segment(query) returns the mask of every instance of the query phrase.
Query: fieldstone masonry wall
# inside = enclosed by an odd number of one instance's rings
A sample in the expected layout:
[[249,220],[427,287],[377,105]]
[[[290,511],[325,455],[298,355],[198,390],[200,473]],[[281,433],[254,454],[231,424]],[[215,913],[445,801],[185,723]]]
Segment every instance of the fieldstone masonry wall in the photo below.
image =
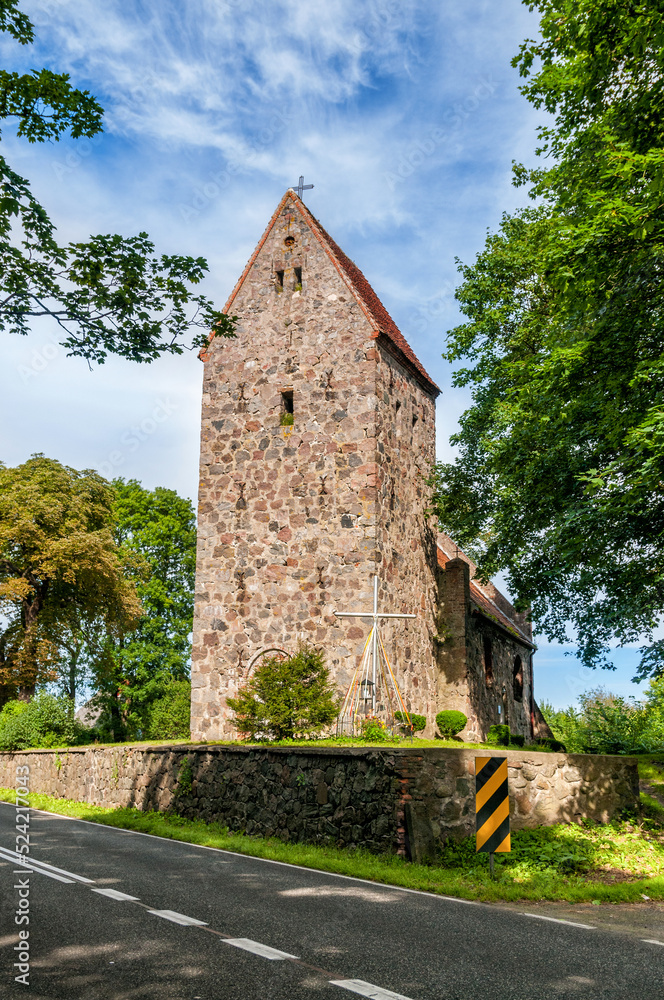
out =
[[[98,805],[134,807],[144,810],[173,810],[186,817],[219,822],[233,830],[294,841],[362,846],[377,852],[396,853],[421,861],[435,857],[436,848],[450,837],[459,838],[474,832],[474,786],[475,756],[491,752],[467,749],[285,748],[249,746],[213,746],[141,747],[47,750],[0,754],[0,786],[14,788],[17,766],[30,766],[30,790]],[[638,810],[639,797],[637,763],[631,758],[503,751],[508,758],[512,828],[517,829],[590,819],[606,823],[625,809]]]
[[[437,596],[435,542],[424,479],[434,459],[435,389],[397,359],[380,337],[331,253],[328,242],[291,192],[285,197],[234,294],[228,311],[239,318],[235,339],[214,338],[206,352],[203,392],[196,589],[192,660],[192,737],[203,741],[235,736],[225,699],[246,682],[252,656],[263,648],[278,646],[294,653],[300,641],[321,646],[340,694],[346,691],[368,634],[367,621],[335,618],[334,611],[363,609],[372,605],[372,575],[379,575],[380,606],[385,611],[417,613],[417,620],[386,628],[386,647],[398,666],[408,708],[434,718],[437,708],[433,640]],[[291,426],[281,425],[287,401],[293,409]]]

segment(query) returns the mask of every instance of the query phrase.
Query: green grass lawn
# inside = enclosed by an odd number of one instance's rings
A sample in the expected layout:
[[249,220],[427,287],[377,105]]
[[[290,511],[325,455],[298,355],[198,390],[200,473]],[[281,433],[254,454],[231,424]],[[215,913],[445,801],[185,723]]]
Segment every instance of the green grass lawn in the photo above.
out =
[[642,804],[648,815],[664,825],[664,753],[654,755],[645,755],[639,758],[639,775],[642,789],[641,796]]
[[649,754],[639,756],[639,775],[642,781],[647,781],[656,792],[664,796],[664,754]]
[[456,739],[426,739],[416,737],[412,740],[403,737],[381,741],[362,740],[350,737],[330,737],[313,740],[296,739],[255,743],[239,740],[227,740],[199,742],[193,742],[189,740],[161,740],[139,741],[135,740],[113,743],[98,743],[79,745],[71,747],[66,745],[45,748],[41,747],[32,747],[11,752],[27,753],[33,750],[68,750],[105,749],[111,747],[133,747],[144,748],[158,746],[183,746],[205,747],[226,746],[249,747],[260,749],[271,749],[275,747],[290,747],[309,750],[328,747],[381,748],[422,749],[426,748],[485,749],[496,751],[505,749],[542,752],[552,752],[549,747],[536,745],[522,747],[512,746],[508,748],[484,743],[471,743]]
[[[416,865],[392,856],[370,854],[366,851],[292,843],[234,833],[218,824],[188,820],[174,815],[128,809],[99,807],[38,794],[29,795],[31,807],[112,826],[265,858],[413,889],[483,901],[554,900],[601,903],[641,902],[644,897],[664,901],[664,808],[644,802],[644,817],[605,825],[563,825],[513,832],[511,854],[496,855],[496,879],[489,878],[488,856],[475,854],[474,837],[446,847],[436,865]],[[15,793],[13,789],[0,789],[0,800],[14,802]],[[664,771],[658,772],[664,784]],[[650,759],[643,764],[657,764]]]

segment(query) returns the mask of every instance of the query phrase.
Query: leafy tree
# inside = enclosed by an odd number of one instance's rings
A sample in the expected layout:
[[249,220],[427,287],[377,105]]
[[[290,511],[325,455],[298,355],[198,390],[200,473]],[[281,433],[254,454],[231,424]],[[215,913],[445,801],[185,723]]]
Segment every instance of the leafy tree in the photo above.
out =
[[[214,329],[219,336],[231,335],[234,321],[215,310],[205,296],[193,294],[190,286],[198,284],[207,270],[207,262],[201,257],[154,255],[154,247],[145,232],[129,237],[109,234],[92,236],[88,241],[59,245],[53,223],[31,192],[29,184],[0,155],[0,331],[25,334],[34,317],[50,317],[59,325],[68,354],[102,363],[110,352],[137,361],[150,361],[165,352],[182,353],[184,337],[191,328]],[[30,142],[57,142],[66,133],[75,138],[93,136],[101,132],[103,110],[91,94],[71,87],[68,75],[42,69],[23,74],[0,69],[0,119],[15,126],[16,135]],[[23,46],[32,43],[35,28],[19,7],[18,0],[0,0],[0,28]],[[207,336],[198,334],[193,343],[204,344]]]
[[453,440],[460,450],[456,463],[437,465],[435,502],[441,523],[476,555],[484,577],[504,569],[521,608],[530,607],[537,629],[553,641],[568,641],[570,631],[577,637],[581,659],[588,666],[610,666],[607,649],[645,636],[651,644],[640,661],[639,676],[664,670],[664,643],[651,639],[664,609],[664,281],[664,9],[661,4],[613,0],[537,0],[542,38],[524,43],[514,62],[526,81],[522,89],[527,99],[553,117],[540,131],[540,153],[548,162],[534,170],[515,167],[516,185],[528,184],[536,205],[505,217],[473,265],[459,267],[464,280],[456,295],[468,320],[450,333],[445,357],[466,363],[455,375],[455,385],[470,387],[473,399]]
[[646,694],[647,703],[649,708],[653,713],[659,715],[664,722],[664,675],[651,680],[649,684],[649,688]]
[[170,682],[165,688],[163,694],[152,705],[150,711],[150,719],[147,735],[149,739],[160,740],[190,739],[191,683],[187,680]]
[[321,652],[312,648],[301,647],[296,654],[286,658],[272,657],[260,663],[244,688],[240,690],[235,698],[227,698],[227,704],[235,713],[235,724],[239,732],[253,738],[267,738],[273,740],[298,738],[318,734],[335,720],[338,710],[334,689],[329,680],[329,672]]
[[98,726],[116,741],[145,734],[150,724],[151,704],[164,694],[170,682],[186,679],[189,675],[193,613],[196,543],[195,515],[191,502],[171,490],[159,487],[150,491],[134,480],[116,479],[112,484],[114,491],[115,540],[128,565],[145,613],[132,635],[109,637],[94,654],[94,686],[97,692],[96,701],[105,710]]
[[75,628],[84,631],[102,626],[106,634],[119,640],[136,624],[142,613],[134,585],[125,577],[123,560],[112,535],[113,493],[108,483],[92,470],[80,472],[37,454],[17,468],[0,467],[0,608],[4,618],[0,634],[0,682],[4,687],[4,698],[17,695],[27,701],[34,695],[36,684],[56,678],[61,648]]

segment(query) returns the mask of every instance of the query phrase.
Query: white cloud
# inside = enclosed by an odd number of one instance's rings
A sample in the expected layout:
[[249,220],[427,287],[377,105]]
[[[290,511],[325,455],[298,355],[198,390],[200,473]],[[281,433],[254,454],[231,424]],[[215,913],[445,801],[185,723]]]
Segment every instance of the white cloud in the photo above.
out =
[[[424,0],[353,3],[348,0],[277,0],[269,5],[253,0],[141,3],[113,0],[101,8],[90,0],[36,0],[27,6],[39,28],[36,50],[20,49],[5,38],[0,50],[18,66],[46,64],[69,71],[75,84],[90,87],[106,107],[108,133],[88,143],[65,142],[44,148],[8,143],[14,162],[28,177],[58,223],[62,238],[82,238],[89,232],[149,230],[160,250],[206,255],[212,268],[205,290],[223,303],[285,187],[303,173],[317,185],[308,200],[314,212],[367,274],[434,377],[444,387],[440,422],[447,435],[467,400],[463,393],[449,390],[449,369],[440,360],[444,331],[459,320],[451,291],[457,281],[454,254],[468,261],[481,246],[486,226],[495,226],[502,211],[520,200],[509,185],[511,157],[529,149],[534,117],[516,90],[518,81],[508,62],[532,19],[517,0],[499,6],[482,0],[461,6]],[[117,389],[109,367],[94,373],[100,401]],[[146,389],[131,379],[125,385],[149,403],[150,369],[142,369]],[[65,363],[58,375],[65,399],[74,370]]]

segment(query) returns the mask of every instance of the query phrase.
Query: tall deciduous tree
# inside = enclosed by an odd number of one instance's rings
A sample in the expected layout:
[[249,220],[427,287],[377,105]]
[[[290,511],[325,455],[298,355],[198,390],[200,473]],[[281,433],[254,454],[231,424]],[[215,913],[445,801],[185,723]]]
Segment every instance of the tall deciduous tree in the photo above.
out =
[[[154,254],[154,246],[145,232],[130,237],[110,234],[93,235],[89,240],[61,245],[46,211],[32,195],[29,184],[0,155],[0,331],[25,334],[35,317],[50,317],[59,326],[67,353],[101,363],[110,352],[137,361],[150,361],[165,352],[182,353],[188,332],[201,328],[193,343],[203,345],[211,328],[224,337],[232,334],[233,321],[215,309],[208,299],[191,291],[208,269],[203,257]],[[0,69],[0,120],[15,127],[16,135],[30,142],[56,142],[64,135],[89,138],[101,132],[103,110],[91,94],[71,87],[68,75],[43,69],[24,74]],[[23,46],[32,43],[35,29],[15,0],[0,0],[0,28]]]
[[112,535],[114,494],[109,484],[93,471],[79,472],[38,454],[17,468],[0,467],[0,608],[4,619],[0,635],[0,681],[5,699],[16,695],[29,700],[38,683],[56,678],[62,645],[69,640],[73,623],[84,632],[102,626],[105,633],[119,639],[137,624],[142,612],[133,582],[126,578],[120,551]]
[[473,400],[454,439],[460,450],[456,463],[437,466],[436,505],[442,522],[462,544],[472,545],[485,575],[504,569],[522,607],[530,604],[537,629],[555,641],[575,636],[587,665],[608,665],[608,645],[649,637],[639,670],[641,676],[664,670],[664,643],[652,641],[664,604],[664,4],[615,0],[539,0],[541,39],[525,42],[514,62],[526,81],[522,89],[527,99],[553,117],[540,131],[543,166],[533,170],[515,167],[516,184],[529,184],[536,205],[505,219],[472,266],[460,266],[464,281],[456,294],[469,321],[450,332],[446,358],[467,363],[455,374],[456,385],[471,387]]
[[118,479],[113,482],[114,494],[115,540],[131,570],[145,613],[134,633],[123,637],[111,637],[94,656],[94,685],[98,691],[97,700],[104,710],[102,725],[116,740],[144,734],[153,702],[163,694],[170,682],[189,677],[193,615],[196,542],[195,514],[191,502],[171,490],[159,487],[151,491],[136,481]]

